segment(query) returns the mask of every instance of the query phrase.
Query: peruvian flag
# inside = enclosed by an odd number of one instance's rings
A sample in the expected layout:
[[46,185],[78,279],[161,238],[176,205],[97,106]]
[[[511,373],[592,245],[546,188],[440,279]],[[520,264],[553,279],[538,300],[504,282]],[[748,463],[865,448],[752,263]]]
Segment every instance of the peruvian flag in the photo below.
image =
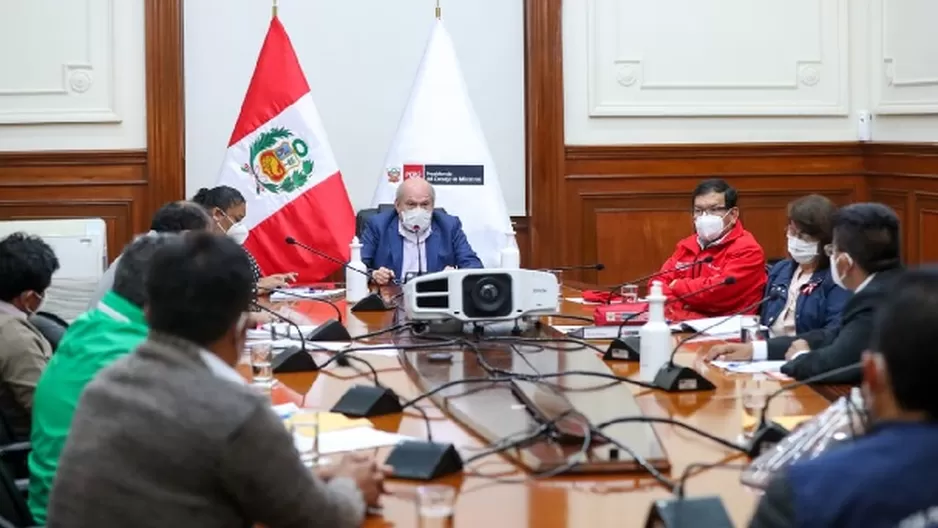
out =
[[251,231],[244,246],[255,258],[265,274],[297,272],[303,282],[319,280],[336,270],[337,264],[285,243],[286,237],[292,237],[342,261],[348,261],[350,244],[355,232],[355,215],[308,85],[291,43],[280,20],[274,16],[271,22],[227,150],[217,184],[235,187],[246,197],[247,215],[243,223]]

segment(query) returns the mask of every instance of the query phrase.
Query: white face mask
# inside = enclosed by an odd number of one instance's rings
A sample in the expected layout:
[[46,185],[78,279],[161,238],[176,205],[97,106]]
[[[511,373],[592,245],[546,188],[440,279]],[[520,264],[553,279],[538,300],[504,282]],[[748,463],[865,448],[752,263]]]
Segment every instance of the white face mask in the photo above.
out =
[[[837,258],[841,254],[832,254],[830,257],[830,267],[832,278],[835,284],[840,287],[844,289],[849,291],[847,287],[844,285],[843,278],[840,274],[836,266],[837,262]],[[845,255],[849,262],[852,264],[852,259],[849,255]]]
[[792,258],[799,264],[805,264],[810,262],[816,258],[818,253],[817,244],[816,242],[806,241],[792,235],[788,235],[788,251]]
[[425,232],[429,227],[431,222],[432,214],[431,212],[421,207],[405,210],[400,213],[402,226],[403,225],[406,231],[414,231],[415,226],[417,232],[420,233]]
[[724,227],[723,222],[723,217],[709,214],[704,214],[695,218],[695,228],[699,238],[704,242],[712,242],[718,238],[723,231]]
[[243,224],[239,222],[234,224],[226,231],[226,235],[231,238],[240,245],[243,245],[248,237],[249,231],[247,227]]

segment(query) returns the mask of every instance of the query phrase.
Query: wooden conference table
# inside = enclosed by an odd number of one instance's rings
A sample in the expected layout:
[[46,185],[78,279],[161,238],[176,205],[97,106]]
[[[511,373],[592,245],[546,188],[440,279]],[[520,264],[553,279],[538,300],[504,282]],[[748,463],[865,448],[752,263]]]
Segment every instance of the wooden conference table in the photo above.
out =
[[[451,476],[440,480],[459,488],[455,512],[456,527],[521,527],[554,528],[587,526],[594,527],[642,527],[652,501],[670,497],[670,492],[644,472],[564,476],[536,479],[507,458],[494,453],[466,466],[470,475]],[[745,414],[757,414],[767,396],[785,383],[758,375],[730,374],[702,363],[698,357],[710,344],[686,345],[676,356],[677,363],[694,366],[718,387],[715,391],[671,394],[618,383],[616,390],[630,390],[641,412],[646,416],[674,418],[730,441],[740,441]],[[351,368],[331,365],[318,373],[279,374],[271,395],[274,404],[292,402],[304,408],[327,410],[354,384],[370,385],[370,372],[353,362]],[[653,424],[670,467],[670,477],[676,481],[688,465],[725,462],[734,467],[749,461],[743,455],[671,424]],[[736,526],[745,526],[759,497],[758,492],[740,484],[738,468],[710,468],[691,474],[684,490],[688,496],[720,495]],[[384,516],[369,518],[365,526],[418,526],[413,497],[418,483],[391,480],[387,485],[391,495],[383,498]],[[429,414],[434,441],[454,443],[465,454],[482,451],[491,445],[425,399],[420,404]],[[812,388],[799,387],[773,399],[769,415],[814,415],[828,406],[831,400],[843,393],[843,388],[831,388],[824,394]],[[416,375],[397,357],[366,355],[367,359],[378,372],[380,382],[407,399],[425,392],[415,383]],[[379,331],[393,325],[394,311],[351,314],[343,298],[335,303],[345,314],[345,323],[353,337]],[[426,419],[412,408],[403,414],[370,419],[378,429],[423,439],[426,435]],[[315,323],[336,316],[331,306],[310,300],[269,304],[275,309],[301,323]],[[635,377],[638,372],[638,363],[606,362],[607,367],[618,376]],[[567,315],[590,316],[592,307],[564,300],[560,312]],[[526,411],[521,405],[499,408],[507,422]],[[615,416],[627,414],[625,408],[616,413],[617,402],[606,399],[599,404],[612,410]],[[578,322],[556,318],[544,318],[547,324],[570,325]],[[547,337],[559,335],[546,324],[539,332]],[[388,334],[368,340],[372,343],[392,340]],[[577,297],[579,292],[565,286],[565,297]],[[471,416],[474,408],[466,403],[459,410]],[[595,387],[609,387],[609,382],[591,381]],[[444,367],[444,376],[459,377],[461,373],[448,374],[451,367]],[[386,457],[388,448],[377,452],[378,459]]]

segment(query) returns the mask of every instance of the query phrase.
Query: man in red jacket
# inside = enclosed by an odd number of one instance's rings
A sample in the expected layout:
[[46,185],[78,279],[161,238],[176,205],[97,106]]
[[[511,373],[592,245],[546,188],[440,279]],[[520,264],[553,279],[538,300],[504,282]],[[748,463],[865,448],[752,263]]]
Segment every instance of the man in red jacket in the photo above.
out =
[[[667,308],[669,318],[676,321],[734,314],[761,300],[767,279],[764,251],[751,233],[745,230],[740,222],[737,204],[737,191],[722,179],[709,179],[698,184],[693,193],[692,202],[693,219],[696,233],[680,241],[671,257],[662,266],[660,275],[650,280],[662,282],[665,295],[670,299]],[[719,285],[730,276],[736,281],[731,284]],[[747,313],[757,314],[757,307],[753,307]]]

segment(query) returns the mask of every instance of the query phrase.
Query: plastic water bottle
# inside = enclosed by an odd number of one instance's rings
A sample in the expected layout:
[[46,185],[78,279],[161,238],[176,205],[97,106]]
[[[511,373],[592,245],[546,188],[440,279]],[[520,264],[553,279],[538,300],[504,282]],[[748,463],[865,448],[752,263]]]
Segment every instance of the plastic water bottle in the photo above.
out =
[[648,321],[641,328],[639,333],[640,341],[640,380],[652,382],[660,369],[669,360],[672,348],[671,330],[664,317],[664,306],[666,299],[662,292],[662,285],[660,281],[654,281],[650,289],[650,293],[646,299],[649,304]]
[[506,231],[506,243],[501,252],[500,258],[501,256],[500,267],[503,269],[520,269],[520,251],[519,251],[514,230]]
[[368,295],[367,276],[367,269],[361,258],[361,251],[362,245],[357,237],[354,237],[350,244],[350,261],[348,265],[350,269],[346,269],[346,299],[350,302],[357,302]]

